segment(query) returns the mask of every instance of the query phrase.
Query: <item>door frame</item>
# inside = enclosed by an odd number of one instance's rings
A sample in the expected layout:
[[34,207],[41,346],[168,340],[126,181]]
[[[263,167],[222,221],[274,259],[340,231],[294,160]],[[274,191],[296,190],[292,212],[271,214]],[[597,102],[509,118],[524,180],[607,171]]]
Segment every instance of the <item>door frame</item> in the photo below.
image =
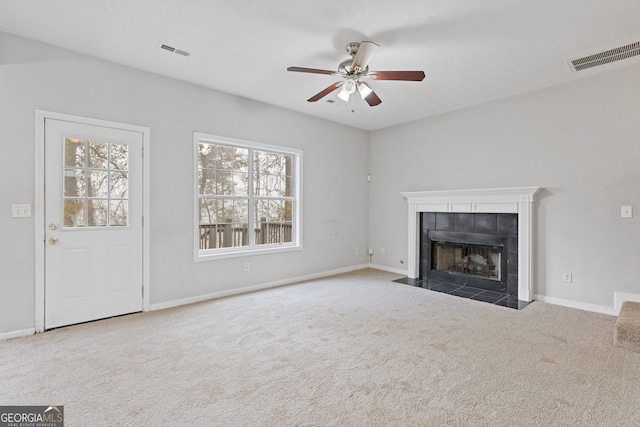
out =
[[143,181],[142,198],[142,213],[143,217],[142,236],[143,241],[142,274],[143,279],[142,288],[143,311],[150,311],[150,273],[149,250],[150,246],[149,231],[150,207],[149,200],[150,180],[149,153],[150,127],[126,124],[48,111],[35,109],[35,202],[33,212],[34,216],[35,240],[35,329],[36,333],[45,331],[45,323],[45,184],[45,120],[50,119],[138,132],[142,134],[143,157],[143,164],[142,177]]

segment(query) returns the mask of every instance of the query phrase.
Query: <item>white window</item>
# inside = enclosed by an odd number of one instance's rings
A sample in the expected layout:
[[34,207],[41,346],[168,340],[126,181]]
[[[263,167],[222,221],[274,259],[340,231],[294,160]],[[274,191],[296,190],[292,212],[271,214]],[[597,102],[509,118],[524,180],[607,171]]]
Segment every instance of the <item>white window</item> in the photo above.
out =
[[301,179],[302,151],[293,149],[238,140],[224,137],[194,133],[195,153],[195,215],[196,260],[239,256],[261,252],[283,251],[301,248]]

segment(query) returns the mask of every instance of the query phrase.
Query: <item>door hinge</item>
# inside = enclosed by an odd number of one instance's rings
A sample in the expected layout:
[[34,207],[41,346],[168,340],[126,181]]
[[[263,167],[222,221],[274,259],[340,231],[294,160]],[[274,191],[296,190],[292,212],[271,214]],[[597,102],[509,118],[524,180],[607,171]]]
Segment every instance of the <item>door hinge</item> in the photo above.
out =
[[144,145],[141,149],[141,154],[144,159]]

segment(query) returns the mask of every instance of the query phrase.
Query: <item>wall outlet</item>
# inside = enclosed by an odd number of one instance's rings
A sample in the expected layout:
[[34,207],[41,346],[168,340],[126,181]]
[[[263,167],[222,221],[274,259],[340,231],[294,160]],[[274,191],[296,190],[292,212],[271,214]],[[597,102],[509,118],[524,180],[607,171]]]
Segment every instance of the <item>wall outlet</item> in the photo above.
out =
[[386,251],[385,248],[381,248],[380,251],[380,255],[386,255]]
[[357,255],[359,254],[359,249],[357,246],[354,251],[354,254]]
[[30,218],[31,216],[31,204],[12,204],[12,217],[15,218]]
[[562,278],[563,282],[568,283],[572,283],[572,273],[564,272],[562,276]]
[[250,271],[250,264],[247,262],[246,264],[245,262],[243,268],[245,272]]
[[374,253],[374,249],[373,248],[369,248],[368,250],[368,254],[371,255],[375,254]]

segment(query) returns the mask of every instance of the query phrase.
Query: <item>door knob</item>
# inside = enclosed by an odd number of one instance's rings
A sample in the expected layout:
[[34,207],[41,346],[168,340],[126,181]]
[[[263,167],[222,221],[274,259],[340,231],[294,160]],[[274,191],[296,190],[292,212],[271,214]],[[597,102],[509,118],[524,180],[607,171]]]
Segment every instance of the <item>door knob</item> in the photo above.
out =
[[50,244],[52,245],[56,245],[58,243],[58,239],[55,237],[51,237],[49,240]]

